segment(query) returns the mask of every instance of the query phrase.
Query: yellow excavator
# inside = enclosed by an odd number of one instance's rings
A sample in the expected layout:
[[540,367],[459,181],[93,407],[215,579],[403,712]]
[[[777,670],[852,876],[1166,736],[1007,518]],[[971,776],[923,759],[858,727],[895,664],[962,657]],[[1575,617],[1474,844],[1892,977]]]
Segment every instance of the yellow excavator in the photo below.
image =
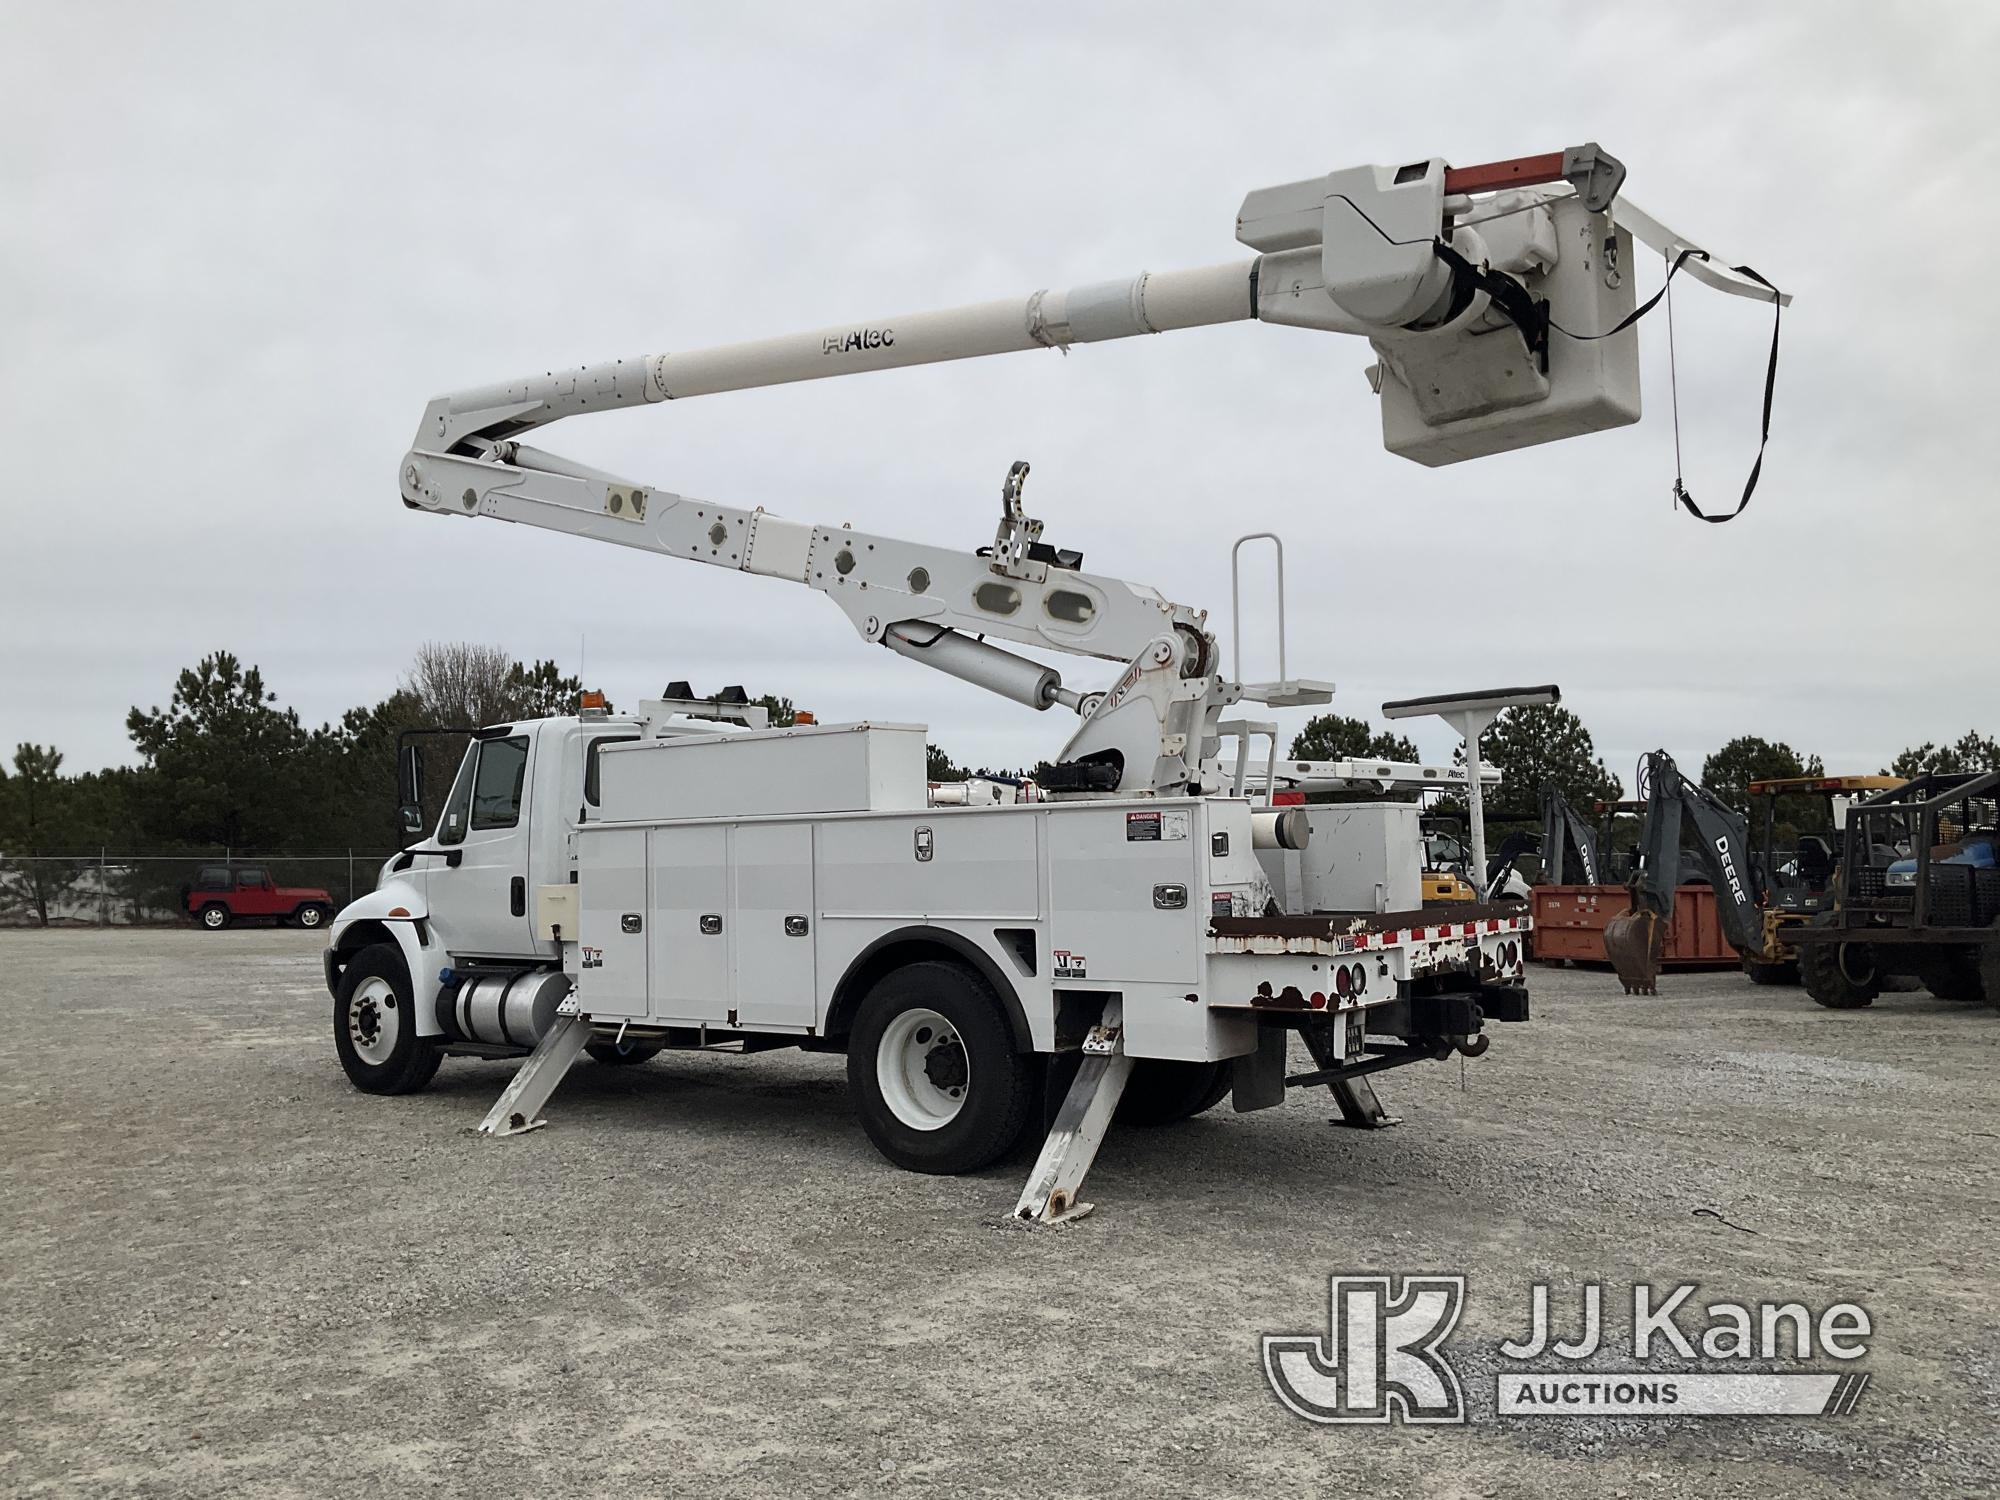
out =
[[[1748,785],[1752,862],[1766,889],[1758,945],[1743,955],[1743,970],[1758,985],[1799,982],[1798,947],[1791,939],[1796,930],[1832,905],[1847,810],[1852,803],[1907,784],[1904,778],[1887,775],[1819,776],[1761,779]],[[1781,832],[1791,840],[1789,847],[1778,844]]]

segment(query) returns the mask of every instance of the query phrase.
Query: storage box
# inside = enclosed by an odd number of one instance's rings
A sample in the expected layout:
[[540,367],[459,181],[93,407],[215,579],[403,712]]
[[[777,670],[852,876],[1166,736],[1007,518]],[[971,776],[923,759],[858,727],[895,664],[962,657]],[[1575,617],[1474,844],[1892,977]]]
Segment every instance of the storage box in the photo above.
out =
[[715,817],[917,810],[926,806],[926,729],[921,726],[858,723],[693,735],[606,745],[600,754],[600,816],[603,821],[664,821]]

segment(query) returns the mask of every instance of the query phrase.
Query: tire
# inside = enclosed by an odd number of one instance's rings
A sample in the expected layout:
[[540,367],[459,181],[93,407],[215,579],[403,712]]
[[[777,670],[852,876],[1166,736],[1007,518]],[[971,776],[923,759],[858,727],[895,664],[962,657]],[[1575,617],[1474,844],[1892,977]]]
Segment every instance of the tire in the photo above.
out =
[[961,965],[941,960],[920,960],[895,969],[880,979],[862,1001],[849,1040],[847,1072],[864,1130],[884,1157],[905,1170],[948,1176],[980,1170],[1008,1153],[1019,1142],[1037,1096],[1038,1069],[1032,1056],[1017,1052],[998,997],[979,975]]
[[335,1047],[343,1069],[357,1090],[378,1095],[399,1095],[419,1091],[431,1081],[441,1061],[441,1052],[416,1033],[412,986],[399,950],[392,944],[376,944],[361,951],[347,965],[341,977],[334,1006]]
[[318,903],[309,903],[295,910],[293,919],[297,926],[306,929],[317,929],[324,926],[331,915],[330,909]]
[[1121,1123],[1142,1127],[1168,1126],[1194,1117],[1215,1106],[1228,1094],[1233,1082],[1233,1062],[1186,1062],[1155,1059],[1135,1060],[1114,1118]]
[[1807,942],[1799,945],[1799,965],[1802,981],[1810,997],[1823,1007],[1834,1009],[1854,1009],[1869,1006],[1881,991],[1881,978],[1870,946],[1863,943],[1835,943]]
[[212,902],[203,906],[196,915],[196,919],[201,926],[210,931],[218,931],[226,929],[231,923],[232,915],[227,908],[219,903]]
[[1988,999],[1980,971],[1980,949],[1965,947],[1930,956],[1919,963],[1919,980],[1934,997],[1948,1001],[1977,1003]]
[[1791,962],[1779,962],[1773,963],[1744,958],[1742,968],[1753,984],[1764,986],[1796,984],[1800,982],[1800,970],[1798,964]]
[[1980,952],[1979,964],[1983,990],[1987,999],[1996,1009],[2000,1009],[2000,938],[1990,939]]
[[585,1044],[585,1051],[595,1062],[608,1066],[631,1066],[647,1062],[662,1050],[664,1043],[656,1039],[634,1039],[621,1042],[607,1038],[593,1039]]

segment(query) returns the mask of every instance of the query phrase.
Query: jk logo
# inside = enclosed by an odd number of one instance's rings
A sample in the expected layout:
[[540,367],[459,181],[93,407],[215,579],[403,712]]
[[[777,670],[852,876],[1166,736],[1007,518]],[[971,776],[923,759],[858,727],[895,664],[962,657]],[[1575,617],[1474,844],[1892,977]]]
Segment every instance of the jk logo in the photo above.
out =
[[1317,1423],[1461,1424],[1466,1420],[1464,1397],[1456,1371],[1440,1350],[1461,1315],[1465,1288],[1464,1276],[1405,1276],[1398,1291],[1388,1276],[1331,1276],[1328,1337],[1266,1335],[1261,1342],[1266,1375],[1281,1402],[1295,1414]]

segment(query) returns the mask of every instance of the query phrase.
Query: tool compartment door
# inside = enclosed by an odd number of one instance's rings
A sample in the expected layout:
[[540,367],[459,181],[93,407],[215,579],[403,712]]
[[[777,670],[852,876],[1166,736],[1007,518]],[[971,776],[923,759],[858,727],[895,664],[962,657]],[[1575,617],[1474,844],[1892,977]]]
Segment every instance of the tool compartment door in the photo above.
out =
[[663,1020],[725,1023],[731,1006],[729,950],[735,941],[729,910],[729,829],[718,825],[657,826],[649,831],[652,902],[650,917],[651,1017]]
[[648,949],[643,929],[647,921],[647,832],[641,829],[588,830],[579,841],[578,1004],[591,1016],[644,1017],[648,1012]]
[[[1200,972],[1200,942],[1209,918],[1200,871],[1208,853],[1207,832],[1200,808],[1173,802],[1142,808],[1121,804],[1056,804],[1049,809],[1047,827],[1052,946],[1057,950],[1053,974],[1058,983],[1075,978],[1109,990],[1127,983],[1179,984],[1191,989]],[[1177,886],[1186,905],[1170,909],[1155,905],[1156,889]]]
[[816,1005],[814,950],[817,916],[813,873],[814,827],[804,823],[751,823],[734,827],[731,837],[731,953],[734,1003],[739,1024],[808,1028],[815,1023]]

